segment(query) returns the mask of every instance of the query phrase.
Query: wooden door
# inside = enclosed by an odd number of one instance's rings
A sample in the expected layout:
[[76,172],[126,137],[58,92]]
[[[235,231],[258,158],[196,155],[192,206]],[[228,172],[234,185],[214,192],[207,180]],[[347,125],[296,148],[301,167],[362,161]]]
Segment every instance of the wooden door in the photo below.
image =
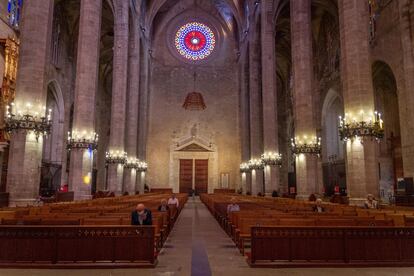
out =
[[207,193],[208,191],[208,160],[195,160],[195,192],[197,195],[201,193]]
[[179,188],[179,192],[182,193],[190,193],[192,189],[193,177],[193,160],[191,159],[180,159],[180,169]]

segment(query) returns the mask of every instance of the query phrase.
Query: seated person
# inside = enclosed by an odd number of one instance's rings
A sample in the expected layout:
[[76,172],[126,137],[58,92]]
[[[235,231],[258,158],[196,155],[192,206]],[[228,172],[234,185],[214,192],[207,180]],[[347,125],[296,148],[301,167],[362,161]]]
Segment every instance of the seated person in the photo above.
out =
[[368,194],[367,197],[367,199],[364,204],[364,208],[367,209],[377,209],[378,207],[378,202],[375,200],[373,195],[372,194]]
[[159,204],[158,211],[163,212],[167,212],[169,211],[169,207],[167,203],[167,200],[163,199],[161,202],[161,204],[160,206]]
[[325,209],[322,205],[322,199],[318,198],[317,200],[316,198],[315,205],[313,207],[313,211],[319,213],[321,213],[325,212]]
[[236,200],[237,199],[233,198],[232,197],[231,202],[227,207],[227,214],[229,217],[231,212],[236,212],[240,211],[240,207],[239,206],[236,202]]
[[168,200],[168,205],[175,205],[178,209],[179,205],[179,202],[177,198],[176,199],[175,194],[172,194],[170,198]]
[[316,198],[315,194],[311,194],[309,197],[309,201],[316,201],[317,198]]
[[150,210],[146,208],[144,204],[141,203],[136,206],[136,210],[131,213],[131,225],[152,225],[152,214]]

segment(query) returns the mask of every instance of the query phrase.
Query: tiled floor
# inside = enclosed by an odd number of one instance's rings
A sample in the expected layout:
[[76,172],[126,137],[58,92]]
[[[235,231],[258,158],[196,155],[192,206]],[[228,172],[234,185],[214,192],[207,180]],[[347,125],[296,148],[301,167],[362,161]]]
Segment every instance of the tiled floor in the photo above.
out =
[[0,276],[67,276],[71,275],[78,276],[82,275],[91,276],[127,276],[131,275],[146,276],[207,276],[211,275],[218,276],[245,276],[290,275],[299,276],[303,275],[316,276],[386,276],[414,276],[414,268],[363,268],[337,269],[333,268],[323,269],[250,269],[240,254],[229,237],[225,234],[205,207],[198,199],[194,200],[190,199],[180,216],[166,244],[159,257],[159,265],[154,269],[143,269],[139,270],[133,269],[105,270],[27,270],[0,270]]

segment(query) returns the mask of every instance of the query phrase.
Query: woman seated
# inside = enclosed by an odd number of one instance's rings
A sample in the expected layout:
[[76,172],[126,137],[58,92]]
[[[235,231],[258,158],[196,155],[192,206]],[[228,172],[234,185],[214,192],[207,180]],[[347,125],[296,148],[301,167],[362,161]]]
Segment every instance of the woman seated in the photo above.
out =
[[318,198],[317,200],[316,198],[315,205],[313,207],[313,211],[319,213],[321,213],[325,212],[325,209],[322,205],[322,199]]
[[161,202],[161,205],[159,205],[158,210],[158,211],[163,212],[168,212],[170,208],[169,207],[167,203],[167,200],[163,199]]
[[378,207],[378,202],[375,200],[373,195],[372,194],[368,194],[367,197],[367,199],[364,204],[364,208],[367,209],[377,209]]

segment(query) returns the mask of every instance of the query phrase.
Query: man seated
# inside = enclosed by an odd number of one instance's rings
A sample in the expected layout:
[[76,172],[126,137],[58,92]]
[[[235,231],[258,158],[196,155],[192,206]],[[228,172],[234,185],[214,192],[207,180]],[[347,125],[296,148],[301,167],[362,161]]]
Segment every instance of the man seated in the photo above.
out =
[[237,199],[233,198],[232,197],[231,202],[227,207],[227,216],[230,216],[231,212],[235,212],[240,211],[240,207],[239,206],[236,202],[236,200]]
[[131,225],[152,225],[152,214],[150,210],[146,208],[144,204],[141,203],[136,206],[136,210],[131,213]]
[[378,207],[378,202],[375,200],[373,195],[372,194],[368,194],[367,197],[367,199],[364,204],[364,208],[369,209],[377,209]]
[[163,199],[161,202],[161,204],[160,206],[159,204],[158,211],[163,212],[167,212],[169,211],[169,207],[167,203],[167,200]]
[[179,202],[175,195],[176,194],[172,194],[170,198],[168,200],[168,205],[175,205],[178,209],[179,205]]
[[317,200],[316,198],[315,205],[313,207],[313,211],[319,213],[321,213],[325,212],[325,209],[322,205],[322,199],[318,198]]

